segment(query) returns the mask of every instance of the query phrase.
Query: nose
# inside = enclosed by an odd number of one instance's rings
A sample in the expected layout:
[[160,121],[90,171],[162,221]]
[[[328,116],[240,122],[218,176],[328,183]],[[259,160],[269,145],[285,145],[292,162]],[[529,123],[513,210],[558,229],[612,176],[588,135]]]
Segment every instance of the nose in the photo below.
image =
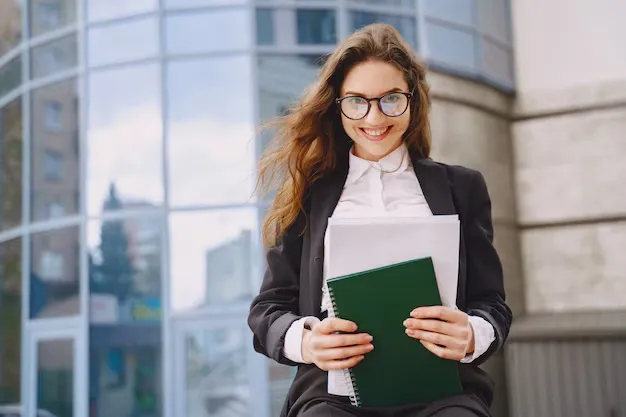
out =
[[380,110],[377,102],[373,101],[372,103],[371,101],[371,107],[369,112],[366,117],[366,121],[370,124],[376,126],[383,122],[386,117]]

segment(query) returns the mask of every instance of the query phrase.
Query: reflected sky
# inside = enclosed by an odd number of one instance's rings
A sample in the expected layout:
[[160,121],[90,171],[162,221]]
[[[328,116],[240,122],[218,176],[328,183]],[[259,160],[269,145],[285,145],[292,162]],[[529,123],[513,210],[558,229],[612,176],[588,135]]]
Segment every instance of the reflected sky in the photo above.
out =
[[97,20],[118,18],[151,11],[156,9],[157,7],[158,0],[85,0],[86,2],[88,20]]
[[159,38],[158,21],[156,17],[150,17],[93,28],[89,29],[87,38],[88,48],[88,65],[96,66],[143,59],[157,56],[159,52]]
[[170,204],[174,206],[201,204],[225,204],[251,201],[256,177],[255,169],[254,114],[252,82],[252,63],[248,56],[229,57],[173,62],[167,68],[167,115],[169,119],[168,145],[170,194]]
[[[207,297],[208,284],[211,280],[207,262],[220,262],[221,256],[211,257],[209,253],[215,253],[222,248],[238,241],[244,244],[239,238],[246,235],[245,231],[251,231],[252,247],[257,249],[255,232],[257,228],[257,214],[254,208],[246,209],[218,210],[207,212],[184,212],[171,214],[169,223],[170,245],[170,268],[171,304],[174,311],[187,310],[202,307]],[[235,274],[236,279],[247,280],[250,284],[250,293],[257,290],[253,288],[255,277],[245,277]],[[253,264],[250,269],[253,275],[259,274],[259,265]],[[251,252],[252,261],[260,257],[254,248]],[[233,256],[242,253],[237,248],[233,248]],[[250,259],[240,259],[241,263],[250,262]]]
[[102,203],[107,196],[110,185],[114,183],[122,199],[141,200],[149,204],[160,205],[163,200],[162,163],[162,132],[159,69],[157,64],[147,64],[93,73],[89,79],[89,95],[87,137],[87,204],[89,215],[97,214],[102,208]]
[[471,26],[475,26],[475,5],[474,0],[425,0],[425,11],[428,16],[436,17],[450,21]]

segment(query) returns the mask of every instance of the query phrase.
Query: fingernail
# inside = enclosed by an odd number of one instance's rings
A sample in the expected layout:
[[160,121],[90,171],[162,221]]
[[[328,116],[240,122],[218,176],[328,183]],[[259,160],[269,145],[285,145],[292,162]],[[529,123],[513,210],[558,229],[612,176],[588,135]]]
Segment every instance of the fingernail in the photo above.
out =
[[373,336],[369,335],[368,337],[368,341],[370,342],[373,341]]

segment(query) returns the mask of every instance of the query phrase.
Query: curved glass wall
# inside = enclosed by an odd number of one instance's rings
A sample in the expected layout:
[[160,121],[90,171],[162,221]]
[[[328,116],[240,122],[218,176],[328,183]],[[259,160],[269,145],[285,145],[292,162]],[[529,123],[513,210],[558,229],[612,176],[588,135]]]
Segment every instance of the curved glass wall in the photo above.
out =
[[325,57],[348,32],[378,20],[393,24],[435,68],[482,80],[509,91],[513,87],[507,4],[504,0],[463,0],[311,1],[138,0],[7,0],[0,2],[0,316],[0,413],[22,405],[25,411],[46,410],[57,416],[277,416],[294,370],[271,363],[253,352],[246,320],[249,304],[261,282],[264,264],[259,234],[268,201],[254,197],[256,162],[271,135],[255,136],[255,126],[283,112],[315,76]]

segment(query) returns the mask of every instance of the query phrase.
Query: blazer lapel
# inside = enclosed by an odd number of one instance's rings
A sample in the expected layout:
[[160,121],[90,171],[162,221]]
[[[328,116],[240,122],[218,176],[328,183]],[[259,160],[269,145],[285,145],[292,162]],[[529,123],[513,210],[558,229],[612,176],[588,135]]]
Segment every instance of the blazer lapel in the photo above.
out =
[[434,215],[441,215],[458,214],[456,212],[449,182],[445,167],[442,166],[429,159],[423,159],[412,157],[412,165],[430,209]]
[[337,166],[329,175],[320,179],[312,188],[311,203],[311,208],[309,220],[310,244],[309,273],[311,289],[309,289],[312,296],[308,299],[312,302],[309,306],[311,312],[317,316],[320,312],[320,308],[322,295],[323,275],[324,253],[324,239],[329,218],[332,214],[339,201],[348,173],[348,153],[338,156]]

